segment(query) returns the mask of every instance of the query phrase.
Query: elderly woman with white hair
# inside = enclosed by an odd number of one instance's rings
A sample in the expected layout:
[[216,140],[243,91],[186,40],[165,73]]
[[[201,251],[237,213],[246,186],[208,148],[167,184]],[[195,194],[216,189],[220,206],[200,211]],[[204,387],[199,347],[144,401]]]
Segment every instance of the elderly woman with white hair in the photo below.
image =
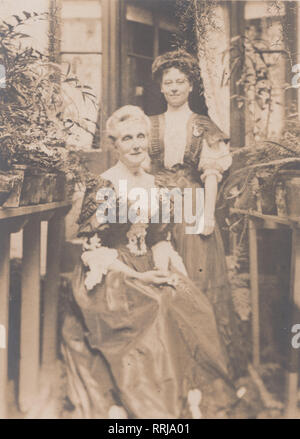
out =
[[[63,330],[64,338],[63,349],[71,385],[75,390],[69,396],[73,404],[81,407],[81,417],[182,418],[199,418],[238,417],[250,416],[245,409],[245,402],[237,397],[235,388],[228,377],[225,357],[219,338],[213,310],[208,300],[188,278],[182,261],[169,240],[172,223],[150,222],[146,203],[140,203],[136,211],[136,221],[120,219],[120,210],[133,207],[132,200],[124,207],[119,181],[126,181],[128,191],[140,187],[147,193],[156,186],[155,178],[141,167],[146,156],[149,142],[150,121],[138,107],[126,106],[116,111],[107,122],[107,131],[113,142],[119,157],[118,163],[88,184],[79,220],[79,236],[84,239],[82,256],[75,269],[72,285],[74,298],[81,312],[82,321],[77,323],[78,354],[73,356],[75,347],[72,331]],[[109,389],[109,404],[104,398],[104,388]],[[118,210],[114,218],[114,206]]]

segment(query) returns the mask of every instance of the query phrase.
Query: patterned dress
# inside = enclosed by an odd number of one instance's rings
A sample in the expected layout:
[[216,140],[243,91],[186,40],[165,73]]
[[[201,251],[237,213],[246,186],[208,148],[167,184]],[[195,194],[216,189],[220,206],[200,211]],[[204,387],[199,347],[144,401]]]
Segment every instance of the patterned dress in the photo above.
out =
[[[97,193],[101,188],[113,188],[112,183],[99,177],[87,187],[79,222],[79,236],[84,239],[83,252],[74,272],[72,284],[73,294],[80,314],[64,322],[62,348],[67,367],[69,383],[69,397],[78,411],[80,417],[107,417],[109,408],[113,404],[122,405],[130,418],[180,418],[201,417],[209,418],[247,416],[243,402],[237,398],[235,388],[229,378],[224,351],[220,342],[213,310],[207,297],[181,272],[171,265],[172,276],[170,284],[157,286],[131,278],[119,272],[108,270],[108,264],[117,259],[136,271],[142,272],[154,269],[153,247],[163,241],[174,261],[179,257],[167,239],[172,225],[148,223],[105,224],[100,220]],[[237,407],[242,413],[236,414]]]
[[[221,234],[217,225],[213,233],[209,236],[185,234],[186,223],[176,224],[173,232],[174,246],[182,258],[190,277],[200,288],[209,299],[213,306],[217,322],[218,330],[223,344],[226,348],[230,373],[234,379],[246,374],[247,360],[237,326],[237,316],[234,310],[228,277],[225,256]],[[231,158],[227,143],[229,139],[208,117],[192,113],[187,124],[186,146],[184,151],[182,163],[178,163],[170,168],[165,167],[165,127],[166,123],[165,114],[150,117],[152,126],[151,135],[151,145],[149,153],[152,165],[151,173],[164,180],[168,179],[182,188],[187,187],[192,188],[203,187],[203,176],[211,172],[216,174],[220,182],[223,173],[231,166]]]

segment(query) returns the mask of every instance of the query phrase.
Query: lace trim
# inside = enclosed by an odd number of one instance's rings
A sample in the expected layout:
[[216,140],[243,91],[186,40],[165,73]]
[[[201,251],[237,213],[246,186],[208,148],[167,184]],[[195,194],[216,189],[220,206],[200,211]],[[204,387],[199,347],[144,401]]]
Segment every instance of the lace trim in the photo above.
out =
[[84,265],[89,269],[86,274],[85,279],[85,286],[88,291],[92,290],[96,285],[102,282],[103,275],[107,274],[109,266],[117,259],[118,255],[117,250],[106,247],[102,247],[100,243],[100,246],[84,251],[81,256],[81,259]]

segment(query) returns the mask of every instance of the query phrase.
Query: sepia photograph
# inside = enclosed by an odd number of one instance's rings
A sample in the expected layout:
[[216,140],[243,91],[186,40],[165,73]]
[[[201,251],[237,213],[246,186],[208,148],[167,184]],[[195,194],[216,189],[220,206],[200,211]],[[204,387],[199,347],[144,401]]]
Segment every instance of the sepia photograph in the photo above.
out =
[[148,437],[170,436],[194,437],[194,428],[201,429],[201,420],[276,419],[300,419],[300,158],[300,0],[0,0],[0,420],[105,420],[103,434]]

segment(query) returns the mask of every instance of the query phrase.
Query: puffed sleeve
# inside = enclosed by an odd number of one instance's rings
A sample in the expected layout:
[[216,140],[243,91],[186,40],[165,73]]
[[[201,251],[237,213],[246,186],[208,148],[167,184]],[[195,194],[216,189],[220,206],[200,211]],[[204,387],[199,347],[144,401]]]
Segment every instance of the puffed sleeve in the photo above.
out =
[[207,176],[213,174],[217,176],[218,182],[221,182],[223,172],[227,170],[231,166],[232,162],[232,158],[230,152],[228,144],[221,140],[210,146],[205,138],[203,141],[203,145],[200,157],[198,169],[202,171],[201,180],[204,181]]
[[116,214],[117,204],[115,191],[111,182],[100,177],[93,177],[86,182],[86,189],[79,218],[77,222],[79,224],[78,237],[90,237],[97,233],[104,241],[106,236],[109,232],[110,225],[106,219],[109,208],[113,214]]
[[111,183],[107,180],[103,180],[100,176],[87,181],[86,190],[79,219],[78,218],[79,229],[78,236],[84,238],[82,251],[81,260],[85,269],[85,279],[84,283],[87,291],[91,290],[98,284],[102,282],[103,275],[107,274],[109,267],[118,257],[118,253],[116,249],[110,248],[105,244],[110,233],[111,224],[107,223],[105,214],[109,208],[116,211],[116,199],[115,192]]
[[216,124],[211,121],[210,118],[203,116],[199,116],[196,121],[196,125],[194,128],[194,132],[197,126],[203,130],[202,144],[199,162],[198,165],[198,170],[202,172],[201,180],[204,181],[207,175],[213,174],[217,176],[219,182],[221,181],[223,172],[227,170],[231,166],[232,162],[229,145],[229,139],[222,130],[219,129]]
[[82,261],[87,270],[85,277],[85,286],[88,291],[92,290],[96,285],[102,282],[103,275],[106,275],[111,264],[117,260],[118,254],[117,250],[106,247],[102,247],[101,245],[97,248],[84,250],[81,256]]

